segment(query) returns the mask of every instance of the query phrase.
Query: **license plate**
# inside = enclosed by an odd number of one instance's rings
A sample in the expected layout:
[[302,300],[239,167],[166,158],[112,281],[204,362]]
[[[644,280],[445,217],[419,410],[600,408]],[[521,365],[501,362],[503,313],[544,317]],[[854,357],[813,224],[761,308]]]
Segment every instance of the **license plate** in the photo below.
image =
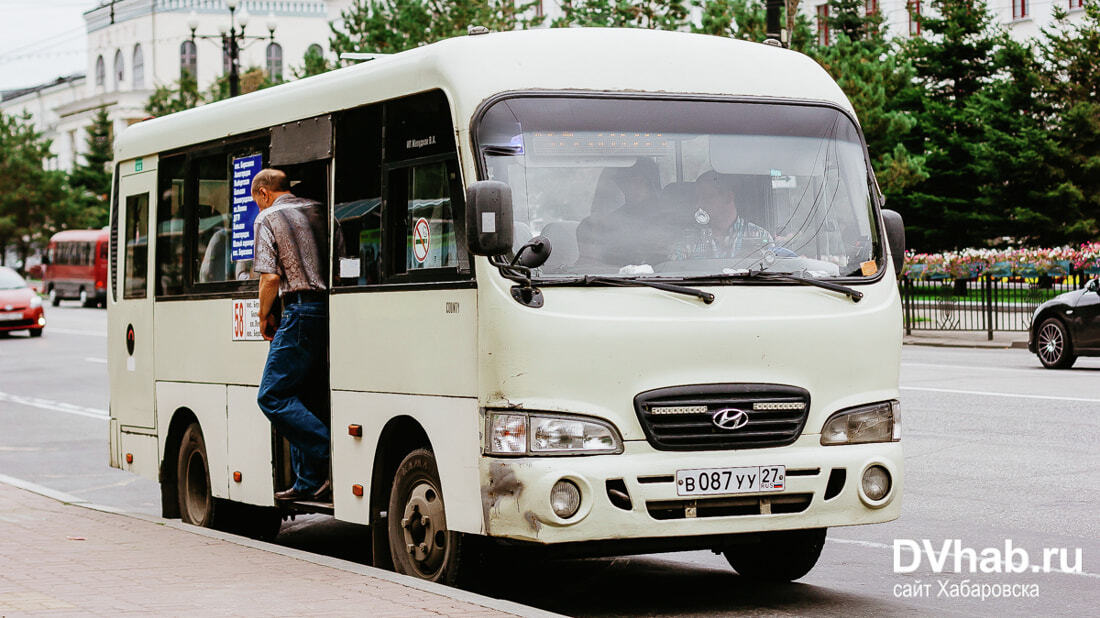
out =
[[681,496],[722,495],[745,493],[772,492],[784,491],[785,483],[785,466],[753,466],[749,467],[678,470],[676,474],[677,495]]
[[5,313],[0,313],[0,321],[12,321],[21,320],[24,314],[20,311],[21,312]]

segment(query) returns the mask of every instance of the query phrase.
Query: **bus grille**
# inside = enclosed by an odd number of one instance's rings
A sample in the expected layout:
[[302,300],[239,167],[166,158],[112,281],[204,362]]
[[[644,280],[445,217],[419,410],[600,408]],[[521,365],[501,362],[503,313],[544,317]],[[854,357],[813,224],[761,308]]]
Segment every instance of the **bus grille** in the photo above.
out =
[[[665,388],[644,392],[634,397],[635,409],[648,441],[658,450],[718,450],[774,447],[791,444],[798,438],[805,424],[810,406],[809,392],[804,389],[792,386],[769,384],[708,384]],[[727,411],[725,424],[736,428],[722,428],[714,420],[723,409]]]

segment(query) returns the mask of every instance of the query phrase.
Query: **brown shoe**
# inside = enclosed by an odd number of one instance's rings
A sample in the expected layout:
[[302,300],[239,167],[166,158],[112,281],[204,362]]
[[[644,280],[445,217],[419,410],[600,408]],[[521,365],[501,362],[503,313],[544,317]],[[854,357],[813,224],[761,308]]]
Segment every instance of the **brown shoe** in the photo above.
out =
[[327,480],[318,490],[312,494],[312,500],[320,502],[332,502],[332,488],[331,481]]
[[310,499],[312,496],[311,492],[299,490],[294,488],[291,488],[286,490],[277,492],[273,495],[276,501],[294,501]]

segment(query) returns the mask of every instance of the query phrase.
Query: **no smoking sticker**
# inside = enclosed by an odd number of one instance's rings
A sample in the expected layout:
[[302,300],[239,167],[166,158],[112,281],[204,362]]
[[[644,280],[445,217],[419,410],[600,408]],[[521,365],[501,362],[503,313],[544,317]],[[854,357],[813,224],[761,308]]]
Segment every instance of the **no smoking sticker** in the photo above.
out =
[[418,263],[422,263],[427,259],[429,252],[431,235],[429,223],[426,218],[419,218],[416,222],[413,228],[413,242],[414,256]]

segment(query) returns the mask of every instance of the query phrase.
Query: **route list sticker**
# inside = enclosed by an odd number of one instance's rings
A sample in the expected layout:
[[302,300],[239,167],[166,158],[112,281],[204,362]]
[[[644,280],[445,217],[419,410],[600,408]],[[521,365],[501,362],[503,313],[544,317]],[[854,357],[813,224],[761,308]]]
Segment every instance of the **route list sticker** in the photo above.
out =
[[256,154],[245,157],[234,158],[232,164],[232,227],[231,258],[232,262],[254,259],[254,222],[259,210],[251,195],[251,185],[254,177],[262,168],[262,155]]
[[416,222],[413,229],[413,243],[414,257],[418,263],[424,263],[428,256],[430,247],[430,240],[431,236],[429,223],[426,218],[419,218]]
[[258,314],[259,304],[259,299],[233,300],[233,328],[232,341],[254,341],[263,340]]

